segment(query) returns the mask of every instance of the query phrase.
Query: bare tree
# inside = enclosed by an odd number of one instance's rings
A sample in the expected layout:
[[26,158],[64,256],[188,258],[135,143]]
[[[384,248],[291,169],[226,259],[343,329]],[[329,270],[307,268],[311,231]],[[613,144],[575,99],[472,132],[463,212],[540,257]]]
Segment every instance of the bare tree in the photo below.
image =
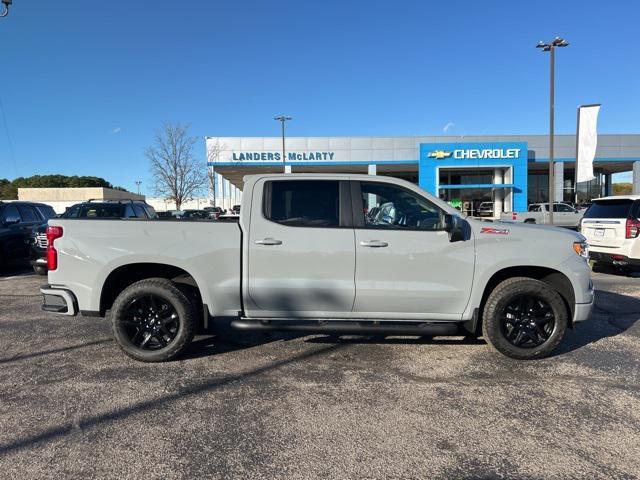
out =
[[155,135],[154,144],[146,149],[145,154],[151,164],[151,172],[154,178],[154,189],[156,193],[174,201],[178,210],[184,202],[189,200],[206,186],[207,178],[205,166],[193,156],[193,148],[197,139],[188,135],[189,125],[166,123]]

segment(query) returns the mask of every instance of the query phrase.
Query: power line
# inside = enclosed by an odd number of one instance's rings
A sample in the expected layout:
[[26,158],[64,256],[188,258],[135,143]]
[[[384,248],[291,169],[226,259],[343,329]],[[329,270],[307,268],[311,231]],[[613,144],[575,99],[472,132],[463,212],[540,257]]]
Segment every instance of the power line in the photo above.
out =
[[18,176],[18,171],[13,146],[10,135],[8,125],[4,108],[1,97],[0,100],[0,112],[2,115],[3,122],[9,150],[10,155],[13,164],[16,177]]

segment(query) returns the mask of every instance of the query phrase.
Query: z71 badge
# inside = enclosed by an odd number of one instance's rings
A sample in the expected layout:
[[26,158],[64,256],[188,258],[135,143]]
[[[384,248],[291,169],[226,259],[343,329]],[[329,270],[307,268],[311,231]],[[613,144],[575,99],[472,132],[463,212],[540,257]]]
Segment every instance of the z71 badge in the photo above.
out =
[[509,233],[509,229],[500,228],[488,227],[482,227],[480,233],[487,234],[504,235],[508,235]]

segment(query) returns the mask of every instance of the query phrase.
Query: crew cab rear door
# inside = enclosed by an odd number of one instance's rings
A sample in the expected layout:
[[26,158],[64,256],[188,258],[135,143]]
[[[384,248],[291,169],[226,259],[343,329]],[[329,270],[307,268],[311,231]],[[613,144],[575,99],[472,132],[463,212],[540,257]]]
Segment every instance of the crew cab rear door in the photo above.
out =
[[347,177],[333,177],[327,180],[295,176],[290,180],[281,178],[257,180],[253,188],[248,236],[245,240],[246,263],[245,294],[245,314],[249,317],[271,317],[275,318],[306,317],[343,318],[351,313],[355,295],[355,252],[349,184]]
[[586,237],[589,244],[593,246],[604,247],[619,247],[623,245],[626,237],[626,220],[631,216],[638,214],[638,203],[631,199],[624,199],[594,200],[592,204],[585,213],[581,225],[581,233]]
[[458,320],[466,308],[472,287],[475,259],[473,238],[457,242],[450,242],[448,234],[444,229],[444,211],[416,192],[395,184],[373,179],[369,182],[353,182],[352,197],[354,201],[354,220],[356,243],[356,297],[352,315],[366,318],[431,319]]

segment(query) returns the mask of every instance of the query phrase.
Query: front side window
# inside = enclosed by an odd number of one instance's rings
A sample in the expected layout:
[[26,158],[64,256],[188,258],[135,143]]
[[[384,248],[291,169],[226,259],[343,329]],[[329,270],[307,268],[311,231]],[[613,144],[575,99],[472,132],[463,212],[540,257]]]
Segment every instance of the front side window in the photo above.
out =
[[265,183],[265,217],[274,222],[284,225],[302,227],[340,227],[340,218],[339,181],[297,180],[295,181],[273,181]]
[[363,182],[361,186],[361,191],[365,228],[399,229],[416,230],[439,230],[443,228],[443,211],[423,197],[411,191],[395,185],[373,182],[369,183]]
[[571,207],[569,205],[563,204],[554,204],[553,207],[553,211],[555,212],[564,213],[568,213],[576,211]]

